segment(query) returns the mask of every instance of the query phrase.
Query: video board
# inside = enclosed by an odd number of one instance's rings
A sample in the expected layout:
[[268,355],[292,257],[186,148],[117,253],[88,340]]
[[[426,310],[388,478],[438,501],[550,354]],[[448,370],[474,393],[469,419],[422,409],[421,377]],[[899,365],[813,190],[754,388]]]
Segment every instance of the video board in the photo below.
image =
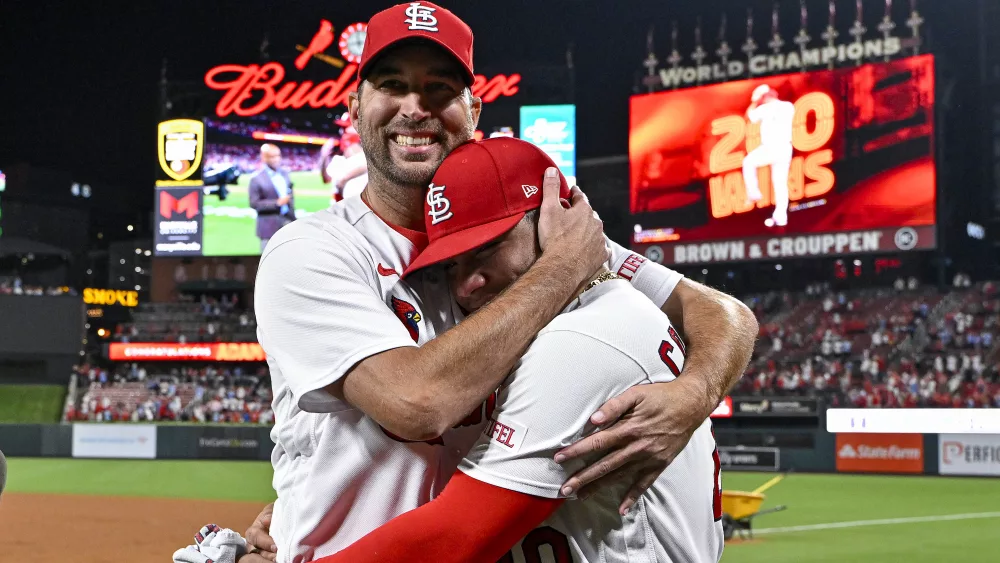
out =
[[[238,120],[205,119],[206,142],[203,160],[203,186],[191,188],[159,187],[156,194],[157,222],[155,251],[157,256],[250,256],[261,254],[262,235],[268,238],[274,229],[266,226],[278,219],[284,223],[330,207],[333,202],[335,182],[324,183],[321,165],[323,147],[327,144],[334,167],[340,162],[343,153],[341,142],[346,126],[343,116],[331,114],[329,119],[307,121],[271,116],[255,116]],[[274,163],[283,181],[268,173],[261,150],[266,143],[278,149],[280,159]],[[287,190],[291,192],[290,206],[273,205]]]
[[630,107],[630,208],[636,224],[632,247],[650,258],[668,264],[695,264],[923,249],[935,247],[936,176],[934,154],[934,61],[931,54],[850,68],[773,76],[632,97]]

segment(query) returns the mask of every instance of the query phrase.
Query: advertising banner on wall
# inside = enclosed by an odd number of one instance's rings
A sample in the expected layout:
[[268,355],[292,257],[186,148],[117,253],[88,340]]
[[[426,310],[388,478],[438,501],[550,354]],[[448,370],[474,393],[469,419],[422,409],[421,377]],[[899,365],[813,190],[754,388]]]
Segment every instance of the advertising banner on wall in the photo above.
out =
[[73,425],[72,454],[73,458],[129,458],[152,459],[156,458],[156,427],[152,425],[110,424],[106,425],[81,423]]
[[213,426],[202,429],[197,438],[197,443],[193,445],[199,459],[258,459],[257,453],[260,446],[260,430],[256,428],[248,428],[238,427],[228,428]]
[[721,467],[726,470],[778,471],[780,466],[780,449],[770,447],[727,447],[722,446],[718,448]]
[[836,438],[836,467],[838,472],[889,473],[922,473],[924,467],[923,436],[919,434],[849,434],[837,433]]
[[109,344],[109,359],[113,361],[170,361],[261,362],[266,361],[266,357],[260,345],[256,342],[246,343],[216,343],[194,344],[166,343],[116,343]]
[[1000,435],[939,434],[939,472],[943,475],[965,475],[1000,476]]
[[197,256],[202,254],[203,228],[203,195],[202,188],[164,187],[157,189],[154,240],[154,251],[157,256]]

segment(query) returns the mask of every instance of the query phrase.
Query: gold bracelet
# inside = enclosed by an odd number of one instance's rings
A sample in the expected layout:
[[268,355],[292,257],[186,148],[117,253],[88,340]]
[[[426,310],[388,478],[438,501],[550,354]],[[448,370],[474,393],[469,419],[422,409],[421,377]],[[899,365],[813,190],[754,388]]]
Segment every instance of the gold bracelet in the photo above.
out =
[[604,282],[620,278],[617,274],[609,272],[604,272],[591,281],[584,289],[583,292],[585,292],[591,289]]

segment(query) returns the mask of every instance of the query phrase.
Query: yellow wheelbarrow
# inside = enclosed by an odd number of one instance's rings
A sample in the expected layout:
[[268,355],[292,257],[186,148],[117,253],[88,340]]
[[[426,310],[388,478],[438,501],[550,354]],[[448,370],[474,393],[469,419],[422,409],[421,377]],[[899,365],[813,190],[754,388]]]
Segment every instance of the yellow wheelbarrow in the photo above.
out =
[[781,481],[786,476],[782,474],[772,479],[752,492],[722,490],[722,507],[723,515],[722,520],[725,540],[730,540],[737,531],[741,539],[753,538],[752,525],[753,518],[761,515],[785,510],[787,507],[783,505],[764,510],[759,509],[766,497],[763,492]]

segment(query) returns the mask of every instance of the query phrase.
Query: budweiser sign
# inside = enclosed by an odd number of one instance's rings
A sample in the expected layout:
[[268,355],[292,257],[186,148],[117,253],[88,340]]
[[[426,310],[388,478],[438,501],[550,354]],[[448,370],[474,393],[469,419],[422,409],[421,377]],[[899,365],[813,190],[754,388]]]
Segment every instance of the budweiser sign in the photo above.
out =
[[[226,117],[232,114],[245,117],[259,114],[272,109],[281,110],[309,108],[316,109],[330,109],[346,105],[350,94],[356,90],[358,65],[323,53],[324,49],[332,42],[332,27],[325,21],[307,48],[299,46],[301,53],[292,70],[302,70],[310,59],[315,58],[341,69],[338,78],[316,82],[309,80],[286,80],[287,74],[286,66],[277,62],[244,65],[226,64],[214,67],[206,73],[204,81],[207,87],[224,92],[216,107],[217,117]],[[491,102],[503,96],[512,96],[518,93],[521,74],[512,74],[489,77],[476,74],[472,89],[473,95],[481,98],[483,102]],[[360,23],[346,28],[344,34],[352,33],[352,37],[341,38],[341,52],[348,61],[356,61],[360,53],[350,46],[363,41],[364,27]],[[354,41],[353,35],[359,35],[359,41]]]

